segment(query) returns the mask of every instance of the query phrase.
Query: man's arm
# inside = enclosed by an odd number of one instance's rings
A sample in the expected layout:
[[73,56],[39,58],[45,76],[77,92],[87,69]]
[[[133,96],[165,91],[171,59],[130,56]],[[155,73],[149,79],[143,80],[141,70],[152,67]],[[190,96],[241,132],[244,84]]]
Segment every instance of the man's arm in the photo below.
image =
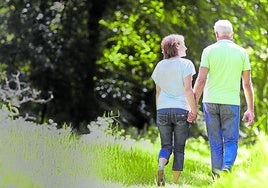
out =
[[242,120],[247,120],[249,125],[253,124],[255,116],[254,113],[254,94],[253,85],[251,79],[251,71],[249,70],[245,71],[243,71],[242,76],[242,80],[243,88],[245,96],[247,107],[247,109],[243,116]]
[[207,67],[200,67],[199,70],[198,76],[195,82],[194,88],[193,90],[195,95],[196,101],[196,103],[197,105],[199,101],[203,91],[204,87],[205,86],[207,77],[209,70]]

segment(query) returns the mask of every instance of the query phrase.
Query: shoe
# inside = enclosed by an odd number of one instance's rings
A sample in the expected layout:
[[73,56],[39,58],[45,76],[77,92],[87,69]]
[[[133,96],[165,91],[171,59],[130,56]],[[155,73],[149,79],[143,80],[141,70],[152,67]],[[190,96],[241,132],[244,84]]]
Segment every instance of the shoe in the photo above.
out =
[[157,185],[160,186],[165,186],[165,181],[164,170],[158,170],[157,175]]
[[225,173],[230,173],[232,171],[228,168],[225,168],[221,170]]
[[220,178],[220,174],[212,171],[212,179],[213,183],[216,179]]

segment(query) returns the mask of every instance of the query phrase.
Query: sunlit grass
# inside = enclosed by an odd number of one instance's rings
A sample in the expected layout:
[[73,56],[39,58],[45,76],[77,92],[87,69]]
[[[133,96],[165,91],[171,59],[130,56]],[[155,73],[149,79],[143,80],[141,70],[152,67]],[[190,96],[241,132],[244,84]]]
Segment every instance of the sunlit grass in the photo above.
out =
[[[69,129],[57,130],[55,127],[47,125],[37,125],[20,119],[14,120],[9,120],[7,112],[0,110],[0,187],[39,188],[65,188],[117,187],[155,187],[155,179],[157,167],[157,157],[160,145],[159,138],[154,144],[147,140],[142,139],[138,141],[134,140],[129,137],[122,137],[113,132],[113,135],[106,133],[110,123],[101,118],[89,125],[92,134],[85,135],[78,137],[71,136]],[[193,139],[189,139],[186,146],[184,170],[181,175],[178,186],[172,185],[172,161],[165,168],[166,179],[167,183],[166,187],[180,187],[184,188],[203,187],[265,187],[268,173],[267,167],[268,163],[267,154],[268,151],[266,146],[268,142],[267,137],[261,136],[255,145],[240,145],[236,164],[231,174],[226,174],[213,183],[211,182],[209,149],[207,141],[201,138]]]
[[224,174],[223,177],[216,181],[214,187],[220,188],[227,187],[246,187],[244,188],[251,187],[257,187],[261,188],[263,187],[267,187],[268,183],[267,179],[268,175],[268,168],[267,170],[268,162],[268,150],[267,146],[268,142],[267,138],[263,135],[259,135],[259,139],[255,145],[243,146],[240,150],[239,157],[245,159],[238,164],[231,174]]
[[[76,141],[70,140],[68,132],[63,130],[57,130],[53,127],[49,128],[44,126],[37,125],[24,121],[20,119],[11,121],[6,118],[1,121],[0,141],[1,139],[0,150],[0,187],[7,187],[13,184],[21,185],[18,187],[74,187],[83,183],[90,175],[90,170],[93,166],[88,163],[89,156],[82,155],[78,148]],[[1,110],[1,117],[5,116]]]

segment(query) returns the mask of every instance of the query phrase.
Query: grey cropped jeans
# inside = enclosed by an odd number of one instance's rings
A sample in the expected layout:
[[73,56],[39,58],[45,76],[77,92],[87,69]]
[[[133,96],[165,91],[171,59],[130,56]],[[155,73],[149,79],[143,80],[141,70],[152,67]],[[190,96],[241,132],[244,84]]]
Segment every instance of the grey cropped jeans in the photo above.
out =
[[185,144],[187,139],[189,135],[189,129],[190,125],[187,121],[188,111],[183,109],[177,108],[164,108],[166,109],[161,109],[157,110],[157,123],[158,129],[160,133],[161,145],[161,147],[158,158],[164,158],[168,160],[169,162],[169,159],[173,151],[174,157],[174,159],[172,169],[175,171],[181,171],[183,170],[184,160],[184,156]]

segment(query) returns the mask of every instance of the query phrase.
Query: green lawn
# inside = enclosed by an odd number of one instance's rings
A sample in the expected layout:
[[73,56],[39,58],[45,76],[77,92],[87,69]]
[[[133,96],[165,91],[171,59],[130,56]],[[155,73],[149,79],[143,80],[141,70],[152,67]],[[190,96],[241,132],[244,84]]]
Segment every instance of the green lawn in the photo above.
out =
[[[157,157],[160,144],[158,139],[153,145],[150,141],[144,139],[137,141],[132,139],[118,136],[113,136],[108,132],[109,122],[104,118],[99,118],[96,122],[92,122],[89,126],[92,132],[88,135],[84,135],[78,138],[71,136],[69,128],[58,130],[54,127],[50,125],[37,125],[30,122],[26,122],[22,119],[10,120],[6,111],[0,110],[0,188],[14,187],[23,188],[62,188],[117,187],[155,187],[155,178],[157,166]],[[266,187],[268,174],[268,159],[267,137],[260,135],[259,140],[255,145],[243,145],[240,142],[239,154],[234,168],[232,173],[223,176],[214,183],[211,182],[210,171],[210,161],[208,143],[201,138],[188,140],[186,148],[184,170],[181,176],[178,187],[246,187]],[[172,179],[171,162],[165,169],[167,183],[167,187],[177,187],[170,184]]]

